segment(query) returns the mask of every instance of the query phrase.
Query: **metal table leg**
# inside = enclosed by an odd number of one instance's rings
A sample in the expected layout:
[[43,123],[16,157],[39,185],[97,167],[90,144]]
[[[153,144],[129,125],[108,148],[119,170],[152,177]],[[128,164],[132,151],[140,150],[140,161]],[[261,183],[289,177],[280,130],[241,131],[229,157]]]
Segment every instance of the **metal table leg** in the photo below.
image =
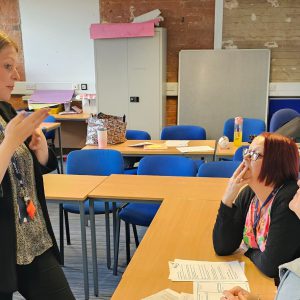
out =
[[89,288],[88,271],[87,252],[86,234],[85,223],[84,203],[85,202],[81,202],[79,203],[80,213],[80,219],[81,233],[82,249],[83,269],[84,285],[85,299],[89,299]]
[[60,262],[63,267],[64,263],[64,222],[63,209],[63,205],[61,202],[59,205],[59,227],[60,245],[60,250],[61,262]]
[[60,162],[61,174],[64,174],[63,163],[63,152],[62,148],[61,135],[61,126],[59,126],[58,129],[58,137],[59,141],[60,157]]
[[98,288],[98,274],[97,259],[96,240],[95,222],[94,207],[94,201],[95,200],[91,199],[89,201],[89,214],[90,218],[91,234],[92,257],[93,269],[94,289],[94,294],[97,298],[99,293]]

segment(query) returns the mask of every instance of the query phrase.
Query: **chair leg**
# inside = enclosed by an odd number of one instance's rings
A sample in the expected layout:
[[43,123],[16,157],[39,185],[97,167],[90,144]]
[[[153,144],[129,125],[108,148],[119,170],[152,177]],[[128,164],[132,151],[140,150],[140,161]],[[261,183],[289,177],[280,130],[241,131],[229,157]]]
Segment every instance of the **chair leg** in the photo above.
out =
[[115,237],[114,258],[113,275],[117,275],[118,261],[119,250],[120,232],[120,223],[121,221],[117,213],[116,216],[116,222]]
[[107,202],[104,203],[105,207],[105,218],[106,236],[106,246],[107,264],[107,268],[110,269],[111,267],[111,254],[110,249],[111,251],[110,242],[110,228],[109,211],[109,203]]
[[137,232],[136,225],[134,224],[132,224],[133,231],[135,240],[136,248],[139,246],[139,241]]
[[67,245],[71,245],[70,236],[69,221],[68,216],[68,212],[64,210],[65,226],[66,231],[66,235]]
[[130,260],[130,224],[126,222],[125,223],[125,229],[126,245],[126,252],[127,264],[129,264]]

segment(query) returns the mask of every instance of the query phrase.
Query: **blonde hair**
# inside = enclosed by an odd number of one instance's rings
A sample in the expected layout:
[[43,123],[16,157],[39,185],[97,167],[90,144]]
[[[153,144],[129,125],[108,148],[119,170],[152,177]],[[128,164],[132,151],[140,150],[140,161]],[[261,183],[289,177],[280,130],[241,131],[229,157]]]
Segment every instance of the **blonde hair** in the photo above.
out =
[[3,32],[0,31],[0,51],[8,46],[10,46],[14,47],[17,52],[18,52],[18,47],[16,43],[7,35]]

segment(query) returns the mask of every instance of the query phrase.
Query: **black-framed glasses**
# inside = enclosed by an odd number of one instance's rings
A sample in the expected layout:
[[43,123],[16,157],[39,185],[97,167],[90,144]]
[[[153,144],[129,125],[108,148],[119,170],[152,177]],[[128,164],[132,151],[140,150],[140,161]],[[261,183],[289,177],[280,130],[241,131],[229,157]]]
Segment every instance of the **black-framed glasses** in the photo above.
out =
[[249,149],[250,148],[245,148],[243,151],[243,157],[247,156],[248,155],[249,155],[251,160],[254,161],[255,161],[259,158],[264,156],[263,155],[259,153]]

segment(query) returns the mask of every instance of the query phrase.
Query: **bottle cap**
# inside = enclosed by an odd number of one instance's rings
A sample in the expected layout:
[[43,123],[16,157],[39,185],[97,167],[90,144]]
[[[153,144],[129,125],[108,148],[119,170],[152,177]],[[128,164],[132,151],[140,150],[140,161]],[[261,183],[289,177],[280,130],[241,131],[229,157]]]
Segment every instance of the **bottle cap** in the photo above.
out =
[[237,117],[235,117],[235,124],[240,125],[244,124],[243,123],[243,118],[239,116]]

